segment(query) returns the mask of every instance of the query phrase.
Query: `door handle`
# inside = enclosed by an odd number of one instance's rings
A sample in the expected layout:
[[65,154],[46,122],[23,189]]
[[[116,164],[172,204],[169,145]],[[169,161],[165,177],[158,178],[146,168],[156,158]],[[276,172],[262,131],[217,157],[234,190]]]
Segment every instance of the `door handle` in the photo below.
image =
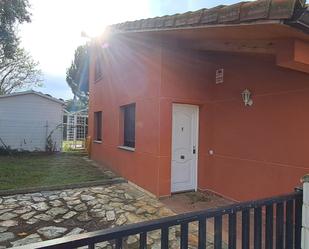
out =
[[194,144],[193,149],[193,154],[196,154],[196,146]]

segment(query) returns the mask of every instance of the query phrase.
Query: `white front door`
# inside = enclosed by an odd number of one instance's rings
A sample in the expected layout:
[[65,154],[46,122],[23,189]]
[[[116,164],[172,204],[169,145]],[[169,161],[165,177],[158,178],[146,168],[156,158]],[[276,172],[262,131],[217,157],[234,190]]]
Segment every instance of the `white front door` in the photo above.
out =
[[197,190],[197,169],[198,147],[198,115],[199,110],[198,106],[193,105],[181,104],[173,104],[173,113],[172,136],[172,155],[171,178],[171,192],[178,192],[192,190]]

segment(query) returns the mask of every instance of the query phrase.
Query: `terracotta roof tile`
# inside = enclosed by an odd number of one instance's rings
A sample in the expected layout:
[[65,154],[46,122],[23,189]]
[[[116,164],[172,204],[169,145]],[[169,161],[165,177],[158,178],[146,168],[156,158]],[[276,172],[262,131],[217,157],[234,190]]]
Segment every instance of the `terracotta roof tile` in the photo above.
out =
[[173,27],[175,22],[175,18],[177,15],[178,14],[171,16],[169,16],[165,17],[164,23],[164,27]]
[[187,24],[190,25],[194,25],[200,23],[202,15],[204,11],[204,9],[201,10],[193,12],[190,12],[188,15],[187,20]]
[[271,1],[267,0],[260,0],[262,1],[257,1],[245,3],[242,5],[242,9],[240,17],[240,21],[245,21],[261,19],[266,19],[268,16]]
[[219,23],[226,23],[235,22],[239,21],[241,9],[241,7],[243,4],[244,3],[239,3],[237,4],[236,4],[224,7],[219,10],[218,24]]
[[167,17],[160,17],[162,18],[158,18],[156,22],[156,28],[160,28],[164,27],[165,22],[165,18]]
[[184,26],[188,25],[187,24],[188,18],[188,13],[184,13],[184,14],[177,15],[175,19],[175,27]]
[[269,15],[269,19],[283,19],[287,17],[288,16],[292,16],[294,11],[295,0],[288,1],[278,0],[272,0],[271,2]]
[[209,9],[205,9],[201,19],[200,24],[204,24],[217,23],[219,14],[219,10],[224,6],[220,6],[215,8]]
[[142,23],[141,24],[141,29],[148,29],[152,28],[152,20],[150,19],[144,19]]
[[160,17],[144,19],[131,22],[127,22],[110,26],[111,31],[123,32],[145,30],[150,30],[171,29],[185,27],[210,25],[236,23],[242,23],[263,20],[293,20],[293,15],[301,10],[305,9],[305,0],[257,0],[252,2],[242,2],[227,6],[222,5],[209,9],[202,9],[197,11]]

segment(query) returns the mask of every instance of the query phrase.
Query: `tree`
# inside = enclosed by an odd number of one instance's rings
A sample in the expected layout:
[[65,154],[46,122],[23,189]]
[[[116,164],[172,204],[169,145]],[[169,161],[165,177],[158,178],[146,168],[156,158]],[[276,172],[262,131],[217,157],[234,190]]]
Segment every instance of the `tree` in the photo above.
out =
[[7,57],[0,58],[0,95],[8,94],[19,89],[24,89],[29,88],[35,86],[40,86],[42,81],[41,76],[41,72],[37,67],[38,63],[34,61],[31,57],[25,50],[20,48],[16,48],[14,53],[12,54],[11,58],[5,58]]
[[69,112],[73,112],[83,110],[87,108],[87,104],[86,104],[79,99],[73,98],[75,99],[70,99],[66,101],[66,110]]
[[17,25],[22,23],[31,21],[30,14],[28,10],[30,6],[28,0],[1,0],[0,3],[0,58],[2,59],[3,57],[8,58],[12,58],[16,51],[19,45],[19,39],[17,35]]
[[78,47],[75,51],[74,58],[72,62],[70,67],[67,69],[66,76],[66,80],[72,91],[74,95],[75,96],[82,102],[86,105],[88,104],[89,87],[88,83],[89,73],[89,53],[90,49],[88,44],[84,45],[82,45]]
[[39,86],[41,82],[41,73],[37,68],[38,65],[24,49],[20,48],[20,44],[17,29],[17,25],[22,23],[31,21],[31,15],[28,9],[30,6],[28,0],[0,0],[0,95],[7,94],[19,89],[25,89],[34,86]]

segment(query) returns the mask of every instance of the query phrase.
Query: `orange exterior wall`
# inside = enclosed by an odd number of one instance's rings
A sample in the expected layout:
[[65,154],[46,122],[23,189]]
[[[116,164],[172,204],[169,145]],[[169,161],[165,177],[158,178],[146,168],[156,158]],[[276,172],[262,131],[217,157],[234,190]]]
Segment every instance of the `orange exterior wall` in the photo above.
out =
[[[103,136],[102,143],[92,143],[91,158],[105,164],[129,180],[146,189],[158,195],[158,170],[159,160],[158,156],[159,144],[159,138],[158,134],[159,126],[159,86],[161,70],[160,63],[160,48],[155,48],[154,44],[146,42],[140,43],[132,43],[126,39],[120,40],[111,41],[107,48],[101,49],[103,78],[95,83],[94,78],[94,64],[92,59],[90,70],[90,75],[89,134],[93,138],[93,113],[97,111],[102,111],[103,119],[103,127],[102,132]],[[121,134],[120,127],[120,106],[126,105],[132,103],[136,103],[136,151],[132,152],[119,149]]]
[[[150,42],[118,39],[110,42],[110,46],[104,51],[103,80],[93,83],[93,65],[90,76],[90,89],[89,132],[93,137],[93,112],[103,110],[103,144],[93,144],[91,157],[104,163],[131,181],[159,196],[170,195],[171,158],[172,102],[200,105],[198,177],[198,185],[200,189],[208,189],[235,200],[248,200],[292,191],[298,185],[300,177],[309,172],[309,81],[308,74],[278,67],[274,56],[260,56],[202,52],[159,46]],[[136,152],[130,152],[119,149],[119,106],[136,102]],[[247,88],[252,92],[253,106],[245,107],[241,99],[241,92]],[[224,83],[215,85],[215,69],[224,68]],[[213,150],[215,155],[209,155],[209,150]]]

